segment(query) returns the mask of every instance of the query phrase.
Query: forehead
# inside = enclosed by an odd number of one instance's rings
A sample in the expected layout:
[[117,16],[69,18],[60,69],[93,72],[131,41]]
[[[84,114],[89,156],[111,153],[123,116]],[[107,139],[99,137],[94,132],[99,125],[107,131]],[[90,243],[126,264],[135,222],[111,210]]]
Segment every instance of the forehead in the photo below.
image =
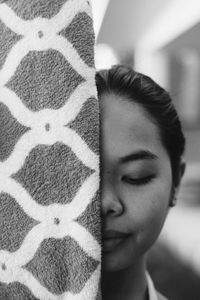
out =
[[126,97],[113,94],[107,94],[102,97],[100,101],[102,122],[102,139],[103,147],[106,151],[110,151],[113,155],[117,155],[128,154],[135,150],[142,149],[146,149],[154,152],[155,154],[161,152],[166,152],[162,144],[160,136],[159,131],[155,123],[153,123],[148,113],[144,110],[142,106],[136,103],[129,101]]

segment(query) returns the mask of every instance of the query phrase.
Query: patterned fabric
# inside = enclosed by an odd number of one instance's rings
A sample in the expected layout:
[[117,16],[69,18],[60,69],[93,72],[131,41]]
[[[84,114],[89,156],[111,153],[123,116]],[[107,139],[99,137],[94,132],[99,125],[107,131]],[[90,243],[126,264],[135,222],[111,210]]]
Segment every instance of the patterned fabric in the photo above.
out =
[[53,300],[62,299],[79,300],[100,298],[99,284],[100,276],[100,212],[99,189],[99,110],[95,85],[94,52],[94,37],[90,2],[85,0],[10,0],[4,1],[0,0],[0,7],[0,299],[19,300]]

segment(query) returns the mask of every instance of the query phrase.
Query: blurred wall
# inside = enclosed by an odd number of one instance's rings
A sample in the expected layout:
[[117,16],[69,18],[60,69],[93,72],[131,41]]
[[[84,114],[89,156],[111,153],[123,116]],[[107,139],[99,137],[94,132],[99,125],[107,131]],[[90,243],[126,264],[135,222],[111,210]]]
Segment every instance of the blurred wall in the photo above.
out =
[[172,0],[167,0],[163,1],[157,0],[123,0],[110,0],[103,22],[97,41],[97,43],[106,43],[113,47],[115,51],[116,51],[120,54],[125,51],[125,52],[131,49],[133,51],[134,47],[137,42],[145,32],[149,26],[152,22],[160,13]]
[[184,126],[184,130],[186,137],[187,144],[186,151],[186,160],[190,163],[200,164],[200,41],[199,37],[200,27],[200,22],[186,31],[168,44],[162,49],[168,57],[169,69],[168,71],[170,92],[175,102],[175,104],[180,114]]

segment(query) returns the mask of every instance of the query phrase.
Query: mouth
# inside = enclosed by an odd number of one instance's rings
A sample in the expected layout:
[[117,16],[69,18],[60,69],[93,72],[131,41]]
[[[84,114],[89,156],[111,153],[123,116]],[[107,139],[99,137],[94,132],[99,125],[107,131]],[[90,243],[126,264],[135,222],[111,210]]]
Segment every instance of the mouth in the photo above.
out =
[[110,252],[112,251],[126,241],[130,234],[126,234],[118,231],[108,230],[103,233],[103,252]]

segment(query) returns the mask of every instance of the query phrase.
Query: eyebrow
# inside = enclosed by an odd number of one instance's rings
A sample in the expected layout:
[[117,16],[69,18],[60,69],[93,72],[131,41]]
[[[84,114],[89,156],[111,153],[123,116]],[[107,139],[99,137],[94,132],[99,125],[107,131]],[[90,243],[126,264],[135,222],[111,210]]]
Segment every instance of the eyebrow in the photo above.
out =
[[147,150],[139,150],[139,151],[132,153],[126,156],[122,157],[119,159],[119,163],[125,163],[133,161],[144,160],[148,160],[157,159],[158,157],[153,153]]

